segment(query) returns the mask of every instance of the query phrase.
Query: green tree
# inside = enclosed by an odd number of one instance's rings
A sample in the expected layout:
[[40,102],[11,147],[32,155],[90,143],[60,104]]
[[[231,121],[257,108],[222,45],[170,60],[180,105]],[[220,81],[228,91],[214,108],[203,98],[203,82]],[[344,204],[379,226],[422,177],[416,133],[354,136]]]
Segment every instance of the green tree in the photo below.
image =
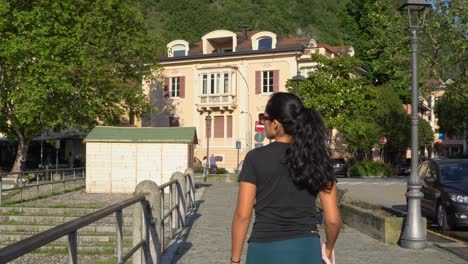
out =
[[141,80],[149,71],[154,62],[152,58],[154,51],[151,44],[152,37],[146,34],[145,20],[139,1],[123,0],[32,1],[0,0],[0,131],[12,139],[18,139],[18,150],[13,170],[18,172],[20,160],[26,159],[30,141],[48,128],[58,129],[68,127],[80,127],[85,130],[98,123],[116,125],[127,115],[131,118],[141,116],[148,106],[141,89]]
[[435,107],[435,113],[439,121],[440,131],[450,136],[463,135],[467,125],[468,125],[468,86],[464,86],[459,88],[449,87],[446,91],[436,102]]
[[393,89],[384,85],[376,89],[378,105],[372,115],[376,125],[382,128],[383,132],[381,136],[385,136],[387,138],[387,142],[385,145],[385,160],[391,164],[394,167],[398,166],[406,153],[410,142],[410,127],[411,123],[409,114],[403,109],[399,96]]
[[443,83],[449,79],[454,80],[459,83],[466,83],[467,76],[466,71],[468,60],[468,55],[467,51],[468,43],[468,38],[466,33],[468,29],[467,12],[468,14],[468,2],[461,0],[432,0],[432,9],[427,13],[427,17],[425,25],[420,35],[421,37],[420,49],[422,57],[422,69],[428,69],[425,73],[426,78],[431,79],[436,79]]
[[419,117],[418,120],[418,143],[420,150],[420,156],[424,156],[424,149],[428,150],[429,154],[432,153],[434,141],[434,133],[428,121],[424,120],[423,118]]
[[298,95],[304,102],[307,107],[314,107],[321,115],[327,127],[334,128],[343,133],[344,143],[348,145],[349,149],[352,153],[361,152],[369,152],[372,146],[378,142],[379,128],[371,125],[372,121],[369,114],[373,112],[377,105],[375,92],[371,87],[366,85],[364,78],[354,75],[360,68],[360,61],[353,57],[339,57],[332,59],[326,57],[322,55],[312,55],[312,60],[318,63],[316,71],[310,73],[306,80],[299,86],[289,83],[289,91]]
[[342,23],[341,28],[343,32],[345,43],[354,47],[356,51],[356,55],[368,68],[368,72],[367,77],[370,82],[376,85],[388,83],[387,87],[390,87],[398,93],[402,101],[406,102],[410,101],[409,79],[410,75],[410,48],[408,41],[410,36],[406,28],[405,20],[402,18],[397,9],[398,5],[397,1],[387,0],[344,0],[340,7],[340,15],[342,18]]

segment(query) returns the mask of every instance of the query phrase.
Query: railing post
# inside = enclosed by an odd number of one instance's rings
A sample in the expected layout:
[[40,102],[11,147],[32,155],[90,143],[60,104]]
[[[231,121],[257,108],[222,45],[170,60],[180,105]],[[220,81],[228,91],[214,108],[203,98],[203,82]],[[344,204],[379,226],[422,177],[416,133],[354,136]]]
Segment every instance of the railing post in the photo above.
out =
[[186,205],[186,194],[185,196],[186,190],[186,186],[184,176],[181,172],[176,172],[172,174],[171,179],[176,179],[177,181],[176,185],[178,196],[178,202],[177,200],[178,206],[179,218],[183,228],[184,226],[185,228]]
[[123,222],[122,209],[116,211],[116,233],[117,231],[116,244],[117,258],[117,262],[120,263],[122,262],[123,250]]
[[188,175],[189,179],[187,182],[188,190],[189,188],[189,193],[190,201],[189,208],[192,209],[195,207],[195,177],[194,172],[191,168],[187,168],[184,173],[186,175]]
[[164,215],[164,200],[165,202],[164,195],[164,189],[160,189],[159,191],[160,199],[160,214],[159,212],[160,218],[157,220],[159,220],[160,226],[159,231],[159,235],[161,239],[161,252],[164,252],[164,246],[165,248],[164,241],[165,234],[164,229],[164,223],[165,219],[163,219]]
[[0,207],[2,203],[3,188],[2,177],[4,175],[0,175]]
[[[177,209],[175,210],[173,210],[171,215],[172,223],[171,228],[174,228],[175,230],[179,230],[180,226],[180,222]],[[179,201],[177,189],[177,184],[173,184],[170,186],[171,190],[171,196],[172,206],[177,205],[178,208],[178,202]]]
[[[144,207],[136,206],[134,207],[133,220],[133,245],[137,245],[144,238],[143,230],[145,229],[144,225],[149,226],[150,241],[146,241],[147,245],[151,254],[152,263],[156,264],[160,263],[162,249],[161,248],[161,241],[162,237],[157,234],[156,229],[157,228],[156,223],[163,217],[159,215],[160,209],[160,203],[159,188],[157,184],[152,181],[146,180],[138,184],[135,191],[135,195],[144,194],[149,205],[150,212],[145,212]],[[144,264],[143,260],[142,251],[133,255],[132,259],[132,263],[137,264]],[[142,213],[145,216],[143,220]]]
[[[171,213],[169,217],[169,236],[172,240],[173,236],[173,213]],[[169,187],[169,198],[168,196],[169,204],[169,210],[171,210],[173,206],[172,192],[173,190],[172,186],[175,184],[171,184]]]
[[77,234],[76,230],[68,234],[69,250],[69,263],[72,264],[76,264],[78,263],[77,258]]

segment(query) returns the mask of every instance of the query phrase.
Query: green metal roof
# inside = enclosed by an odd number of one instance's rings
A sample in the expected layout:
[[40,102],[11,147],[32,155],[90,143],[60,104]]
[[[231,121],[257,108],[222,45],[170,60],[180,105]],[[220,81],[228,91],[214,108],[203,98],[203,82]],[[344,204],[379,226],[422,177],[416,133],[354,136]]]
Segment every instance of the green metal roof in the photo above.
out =
[[88,135],[84,140],[84,142],[137,142],[145,143],[143,142],[156,143],[179,143],[198,144],[195,127],[143,127],[139,128],[131,127],[118,127],[96,126]]

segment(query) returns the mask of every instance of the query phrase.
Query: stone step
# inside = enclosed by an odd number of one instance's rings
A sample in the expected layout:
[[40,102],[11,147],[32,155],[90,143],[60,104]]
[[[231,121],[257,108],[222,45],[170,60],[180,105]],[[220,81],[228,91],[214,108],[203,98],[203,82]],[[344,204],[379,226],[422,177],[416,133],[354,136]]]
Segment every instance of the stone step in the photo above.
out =
[[[78,231],[78,237],[77,235],[78,244],[87,243],[93,244],[97,242],[102,242],[107,243],[111,242],[116,243],[116,235],[111,233],[101,233],[97,234],[93,233],[86,233]],[[11,244],[24,239],[30,237],[36,233],[27,233],[23,232],[19,233],[15,232],[0,232],[0,240],[4,244]],[[132,243],[132,237],[131,233],[124,233],[123,240],[128,243]],[[68,236],[64,236],[56,240],[57,242],[68,243]]]
[[[117,251],[116,247],[116,243],[104,243],[106,244],[93,243],[92,245],[88,245],[78,244],[78,254],[115,254]],[[65,243],[50,243],[34,251],[36,253],[61,254],[67,254],[69,246]],[[133,246],[132,243],[123,243],[123,250],[124,254],[130,251]],[[7,244],[0,244],[0,249],[9,245]]]
[[[38,224],[57,225],[65,223],[73,220],[79,217],[59,216],[46,216],[14,215],[0,215],[0,223],[19,223]],[[99,225],[112,223],[116,222],[115,214],[99,220],[92,224]],[[129,216],[123,216],[123,220],[124,226],[133,222],[133,217]]]
[[[33,225],[29,224],[0,224],[0,232],[32,232],[37,233],[45,231],[55,227],[54,225],[41,225],[37,224]],[[112,233],[116,232],[116,224],[93,224],[79,229],[79,230],[83,232],[104,233]],[[130,230],[134,226],[130,223],[124,224],[123,230]]]
[[[101,210],[97,208],[51,208],[29,207],[0,207],[0,215],[38,215],[55,216],[53,215],[62,216],[82,216]],[[126,216],[132,215],[132,207],[128,207],[123,210],[123,215]]]

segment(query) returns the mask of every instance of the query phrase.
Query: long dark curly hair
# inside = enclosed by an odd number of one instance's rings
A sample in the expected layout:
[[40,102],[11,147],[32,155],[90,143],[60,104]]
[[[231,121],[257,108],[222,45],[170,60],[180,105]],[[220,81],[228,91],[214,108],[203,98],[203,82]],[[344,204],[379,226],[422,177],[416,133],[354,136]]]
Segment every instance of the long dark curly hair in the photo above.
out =
[[271,118],[276,120],[282,124],[285,133],[294,137],[286,153],[286,160],[289,170],[290,177],[299,189],[307,189],[312,193],[316,193],[320,190],[330,190],[335,182],[334,179],[333,168],[331,164],[330,151],[326,144],[325,128],[319,113],[313,109],[306,108],[300,99],[295,95],[291,93],[278,92],[272,95],[267,104],[265,111]]

